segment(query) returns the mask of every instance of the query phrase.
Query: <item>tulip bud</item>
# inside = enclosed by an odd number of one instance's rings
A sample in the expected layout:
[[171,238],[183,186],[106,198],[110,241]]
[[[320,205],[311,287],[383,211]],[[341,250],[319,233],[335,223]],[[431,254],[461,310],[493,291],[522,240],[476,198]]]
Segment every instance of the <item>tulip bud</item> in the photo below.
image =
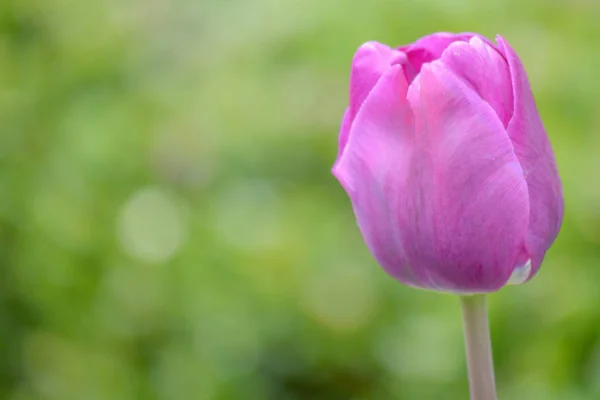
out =
[[563,214],[563,194],[552,149],[537,110],[525,71],[517,54],[501,36],[497,38],[497,45],[476,34],[437,33],[396,49],[374,42],[367,42],[359,48],[352,62],[349,105],[342,121],[339,139],[339,150],[333,173],[349,195],[360,230],[369,249],[380,264],[391,276],[410,286],[455,293],[484,293],[496,291],[508,283],[522,283],[534,276],[560,228]]

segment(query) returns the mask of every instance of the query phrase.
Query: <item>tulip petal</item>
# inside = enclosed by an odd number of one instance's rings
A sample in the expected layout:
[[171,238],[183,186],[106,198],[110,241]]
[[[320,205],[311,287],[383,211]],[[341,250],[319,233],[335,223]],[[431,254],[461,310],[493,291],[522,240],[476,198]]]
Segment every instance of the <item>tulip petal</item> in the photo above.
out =
[[405,62],[406,57],[404,53],[377,42],[372,41],[364,44],[357,50],[352,62],[350,81],[350,98],[349,115],[350,121],[353,121],[362,104],[371,90],[384,73],[395,63]]
[[529,193],[531,207],[528,233],[526,239],[526,249],[532,260],[532,267],[529,279],[533,277],[540,267],[546,252],[557,236],[562,222],[564,206],[562,188],[552,148],[539,115],[526,73],[519,57],[506,41],[498,35],[497,40],[500,48],[507,60],[511,74],[514,102],[514,113],[507,129],[508,134],[513,144],[515,152],[523,170]]
[[352,203],[359,227],[370,251],[387,272],[401,281],[416,286],[423,286],[425,277],[410,269],[404,254],[396,217],[397,206],[407,179],[410,145],[413,135],[413,125],[411,111],[406,99],[408,87],[401,65],[394,65],[382,76],[368,96],[352,124],[350,136],[344,152],[338,163],[334,166],[333,173],[348,193]]
[[439,59],[446,48],[452,43],[458,41],[467,41],[477,35],[472,33],[461,33],[457,34],[444,32],[440,32],[426,36],[411,44],[398,48],[407,54],[407,62],[405,66],[405,73],[410,83],[419,73],[423,64]]
[[512,115],[513,103],[511,81],[507,62],[495,47],[491,46],[475,35],[468,42],[460,41],[452,43],[444,52],[441,58],[442,62],[451,69],[458,76],[473,87],[480,97],[491,105],[506,128]]
[[336,160],[336,165],[338,163],[340,158],[347,143],[351,124],[349,109],[347,108],[344,113],[341,124],[340,129],[338,141],[338,154]]
[[349,106],[346,111],[343,118],[339,136],[338,157],[337,155],[336,164],[340,159],[348,140],[351,126],[360,108],[372,89],[384,73],[389,70],[394,63],[401,63],[406,62],[406,57],[403,52],[393,49],[383,44],[373,41],[364,44],[358,49],[353,58],[350,76],[350,93]]
[[401,200],[390,213],[399,217],[399,227],[402,232],[402,248],[413,269],[426,271],[431,288],[443,291],[476,293],[496,291],[509,280],[526,234],[529,215],[528,191],[520,165],[514,153],[512,144],[494,110],[439,60],[423,66],[420,76],[420,92],[418,104],[412,103],[415,114],[415,140],[408,171],[403,173]]

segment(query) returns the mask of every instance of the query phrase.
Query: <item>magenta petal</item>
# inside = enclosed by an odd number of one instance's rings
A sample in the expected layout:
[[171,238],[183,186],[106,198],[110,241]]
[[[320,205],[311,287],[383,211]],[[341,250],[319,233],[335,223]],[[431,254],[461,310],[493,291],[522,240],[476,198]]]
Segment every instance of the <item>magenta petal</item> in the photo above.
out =
[[336,164],[338,163],[340,158],[347,143],[349,135],[351,124],[349,109],[347,108],[344,113],[342,120],[339,134],[338,145],[338,154],[336,160]]
[[399,227],[402,232],[402,247],[413,268],[426,272],[428,279],[427,286],[437,290],[463,292],[490,292],[501,288],[510,277],[527,231],[529,215],[529,202],[527,188],[520,165],[514,153],[512,144],[494,110],[460,79],[440,62],[435,62],[424,65],[420,75],[420,92],[418,104],[414,104],[416,129],[415,147],[408,165],[408,171],[403,171],[400,202],[395,202],[390,214],[399,217]]
[[452,43],[444,52],[441,58],[442,62],[463,80],[471,85],[480,96],[484,100],[490,104],[506,128],[512,115],[513,103],[512,88],[509,70],[507,62],[497,49],[475,36],[467,42],[460,41]]
[[409,54],[420,53],[426,53],[430,58],[426,61],[432,61],[441,57],[444,50],[452,43],[456,41],[467,41],[475,35],[471,33],[461,33],[457,34],[444,32],[440,32],[423,37],[409,45],[400,47],[400,50],[402,50]]
[[410,82],[415,78],[420,71],[423,64],[439,59],[446,48],[452,43],[458,41],[467,41],[475,35],[471,33],[460,33],[458,34],[442,32],[426,36],[411,44],[398,48],[402,51],[406,53],[408,61],[404,67],[407,78]]
[[336,163],[339,161],[346,145],[352,124],[360,108],[372,89],[378,81],[391,67],[395,63],[399,63],[406,62],[406,57],[404,53],[377,42],[372,41],[364,44],[358,49],[354,56],[352,63],[350,81],[350,93],[349,106],[344,115],[339,135],[338,154]]
[[369,249],[384,269],[393,276],[406,283],[421,287],[423,278],[418,276],[408,265],[403,249],[396,215],[407,177],[408,169],[410,145],[413,135],[412,115],[406,99],[408,86],[401,67],[397,65],[388,70],[375,86],[365,101],[354,121],[346,148],[341,158],[332,171],[348,193],[353,205],[358,224]]
[[515,52],[503,38],[498,36],[497,41],[508,62],[511,75],[514,100],[514,114],[507,128],[508,134],[513,143],[516,155],[522,167],[528,187],[531,207],[529,227],[526,239],[526,247],[532,261],[532,268],[529,278],[533,277],[539,268],[546,252],[555,239],[559,231],[562,220],[564,206],[562,188],[552,149],[536,107],[534,99],[527,76],[520,59]]
[[405,57],[404,53],[377,42],[370,41],[364,44],[357,50],[352,62],[350,81],[350,97],[349,116],[351,123],[354,119],[363,102],[382,75],[388,71],[392,64],[405,61]]

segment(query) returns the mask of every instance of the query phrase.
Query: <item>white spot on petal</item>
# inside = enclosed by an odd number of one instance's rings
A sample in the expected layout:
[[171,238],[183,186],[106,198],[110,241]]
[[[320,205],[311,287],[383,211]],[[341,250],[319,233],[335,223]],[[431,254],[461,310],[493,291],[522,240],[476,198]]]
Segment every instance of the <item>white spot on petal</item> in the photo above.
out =
[[469,40],[469,44],[477,49],[484,49],[486,45],[484,43],[478,36],[474,36]]
[[515,267],[512,274],[507,283],[509,285],[517,285],[521,284],[525,282],[529,276],[531,271],[531,260],[528,260],[524,265]]

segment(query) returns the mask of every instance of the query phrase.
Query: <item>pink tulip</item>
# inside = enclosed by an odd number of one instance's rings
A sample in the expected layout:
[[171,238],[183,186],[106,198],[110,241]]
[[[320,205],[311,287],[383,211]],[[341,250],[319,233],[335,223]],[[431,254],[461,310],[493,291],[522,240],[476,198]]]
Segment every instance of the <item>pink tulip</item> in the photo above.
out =
[[560,229],[563,211],[562,189],[552,149],[536,107],[525,70],[517,54],[501,36],[497,37],[498,45],[476,34],[437,33],[396,49],[376,42],[367,42],[358,49],[352,63],[350,82],[350,99],[341,126],[338,157],[332,171],[350,197],[360,229],[368,247],[382,267],[392,276],[407,285],[452,293],[484,293],[496,291],[506,284],[522,283],[534,276]]

